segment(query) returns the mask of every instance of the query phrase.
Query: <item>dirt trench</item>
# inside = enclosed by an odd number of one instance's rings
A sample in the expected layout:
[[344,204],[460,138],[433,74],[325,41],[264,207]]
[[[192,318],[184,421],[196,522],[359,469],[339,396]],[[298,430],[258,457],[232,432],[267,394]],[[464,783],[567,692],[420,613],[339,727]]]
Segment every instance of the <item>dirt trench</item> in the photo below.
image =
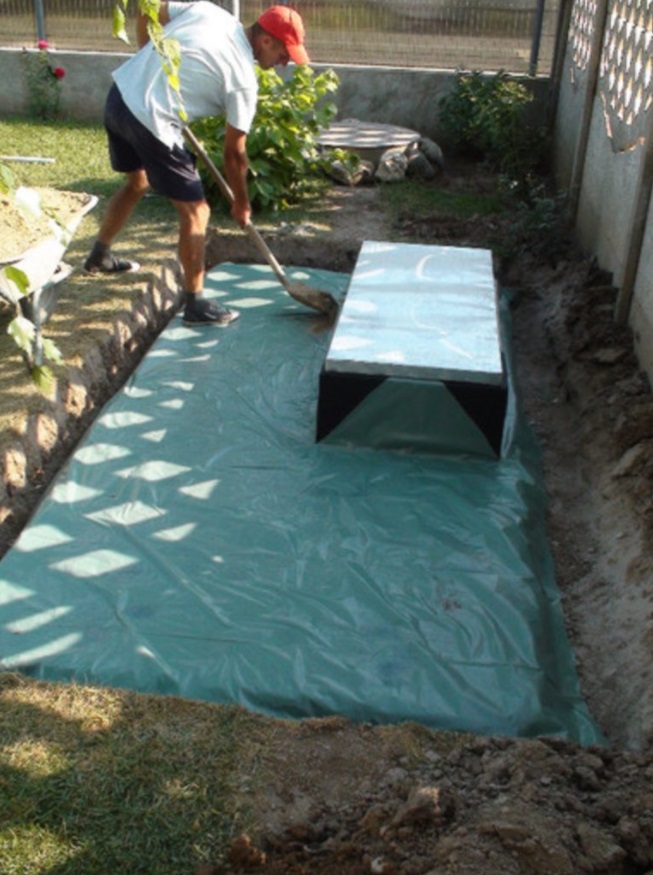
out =
[[[572,875],[579,872],[637,875],[653,872],[653,584],[651,539],[653,516],[653,396],[634,356],[631,333],[612,319],[616,293],[608,277],[568,246],[547,254],[525,248],[516,259],[495,261],[499,281],[513,293],[512,329],[519,400],[539,439],[550,500],[547,526],[569,633],[589,708],[610,746],[588,750],[555,739],[529,740],[466,737],[409,726],[393,730],[331,720],[270,723],[255,787],[242,788],[243,805],[253,811],[254,835],[234,841],[231,856],[204,871],[231,872],[441,875],[458,873]],[[125,312],[95,343],[95,352],[76,364],[54,398],[31,410],[3,445],[2,548],[8,548],[77,439],[174,312],[180,295],[173,263],[131,293]],[[403,216],[397,226],[387,227],[373,189],[335,191],[332,234],[309,224],[280,228],[267,238],[282,263],[350,272],[363,239],[389,239],[492,248],[515,231],[494,219]],[[210,261],[256,261],[242,235],[222,234],[209,240]],[[470,185],[469,179],[441,184]]]
[[[567,248],[550,256],[526,251],[509,262],[494,259],[498,281],[513,291],[512,328],[520,401],[541,442],[546,481],[551,498],[548,520],[550,540],[570,634],[578,660],[583,688],[594,716],[610,741],[627,748],[649,750],[653,741],[652,650],[653,578],[651,574],[653,401],[646,377],[637,366],[630,332],[611,318],[617,291],[594,265]],[[136,286],[106,332],[91,331],[89,350],[74,363],[52,398],[31,398],[24,411],[18,398],[14,420],[0,434],[4,477],[0,490],[0,547],[10,546],[52,477],[106,399],[118,388],[176,309],[179,295],[178,272],[168,249],[163,260]],[[402,217],[397,227],[389,228],[374,188],[336,188],[329,198],[334,220],[331,230],[307,223],[280,226],[266,238],[283,264],[352,272],[362,240],[387,239],[494,248],[515,231],[495,218]],[[208,235],[208,263],[256,261],[246,234],[220,231]],[[93,278],[95,296],[111,298],[116,280]],[[86,332],[86,313],[75,311],[65,329]],[[74,276],[63,294],[81,300],[84,280]],[[454,189],[474,185],[474,179],[452,179],[439,182]]]

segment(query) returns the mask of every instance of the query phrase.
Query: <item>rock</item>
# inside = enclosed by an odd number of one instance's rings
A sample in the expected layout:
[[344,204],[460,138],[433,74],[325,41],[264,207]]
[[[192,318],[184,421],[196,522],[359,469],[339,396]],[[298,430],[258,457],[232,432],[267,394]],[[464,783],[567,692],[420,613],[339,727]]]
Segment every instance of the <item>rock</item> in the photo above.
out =
[[653,439],[649,438],[643,440],[627,449],[613,468],[611,473],[611,477],[618,478],[636,475],[648,461],[651,457],[651,453],[653,450]]
[[404,768],[398,767],[394,767],[387,772],[384,778],[384,783],[389,787],[395,787],[404,783],[408,777],[408,773]]
[[639,866],[650,866],[653,862],[653,844],[648,840],[636,820],[632,817],[624,816],[619,821],[617,825],[618,833],[621,843],[635,863]]
[[596,792],[601,789],[601,782],[596,772],[591,768],[582,765],[575,768],[574,773],[574,777],[581,789],[585,791]]
[[380,856],[372,859],[370,863],[370,872],[374,875],[394,875],[396,872],[396,866],[392,863]]
[[361,159],[355,171],[351,172],[341,160],[334,160],[330,165],[328,172],[329,176],[341,185],[353,186],[368,183],[372,181],[374,177],[374,166],[372,162]]
[[433,166],[423,154],[418,150],[407,154],[407,161],[406,176],[409,178],[420,179],[424,181],[431,181],[437,176],[436,171]]
[[20,446],[14,446],[7,449],[2,460],[3,480],[7,487],[7,491],[23,488],[26,483],[26,476],[27,462],[24,449]]
[[408,799],[398,810],[389,825],[394,828],[402,826],[429,823],[440,825],[452,818],[455,808],[455,802],[453,796],[447,791],[439,787],[425,787],[416,788],[410,795]]
[[382,182],[394,182],[403,180],[405,178],[408,165],[408,160],[405,153],[405,149],[401,148],[399,149],[389,149],[381,155],[375,174],[375,178]]
[[432,140],[428,138],[422,137],[418,142],[418,147],[420,151],[433,167],[436,172],[444,170],[445,162],[444,155],[440,146]]
[[619,865],[627,856],[626,851],[614,842],[610,836],[588,822],[581,822],[577,827],[576,831],[583,852],[591,867],[590,871],[607,872],[616,872]]
[[603,348],[599,349],[591,355],[590,359],[598,364],[605,365],[613,365],[625,359],[630,354],[631,350],[618,347],[614,347],[610,348]]
[[360,821],[360,829],[367,833],[375,834],[379,832],[383,824],[387,818],[387,814],[385,808],[379,805],[375,805],[368,810]]
[[249,870],[258,868],[266,864],[266,854],[256,847],[251,841],[248,835],[242,834],[235,839],[232,844],[229,853],[229,861],[232,866],[239,870]]

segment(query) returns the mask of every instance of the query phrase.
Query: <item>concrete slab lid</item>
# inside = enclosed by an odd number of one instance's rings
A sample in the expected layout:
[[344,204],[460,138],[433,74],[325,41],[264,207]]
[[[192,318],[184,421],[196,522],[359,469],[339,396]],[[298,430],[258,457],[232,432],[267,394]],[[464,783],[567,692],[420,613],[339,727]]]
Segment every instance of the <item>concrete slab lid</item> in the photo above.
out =
[[487,249],[371,241],[363,242],[324,364],[324,370],[419,379],[452,380],[501,386],[503,377],[495,283],[491,251]]
[[378,122],[371,122],[354,119],[347,119],[333,122],[328,129],[318,136],[318,143],[324,146],[345,148],[357,150],[371,150],[384,149],[396,146],[406,146],[420,139],[421,135],[416,131],[395,125]]

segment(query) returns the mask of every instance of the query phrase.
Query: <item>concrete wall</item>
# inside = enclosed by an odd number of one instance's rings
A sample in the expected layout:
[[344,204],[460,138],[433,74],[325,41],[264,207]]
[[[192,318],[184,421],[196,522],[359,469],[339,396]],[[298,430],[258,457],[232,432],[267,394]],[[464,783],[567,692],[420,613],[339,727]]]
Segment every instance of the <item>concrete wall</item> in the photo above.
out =
[[[450,90],[455,75],[453,71],[376,67],[324,65],[315,64],[315,72],[332,67],[340,78],[340,87],[334,98],[340,119],[350,118],[394,124],[413,129],[438,141],[439,100]],[[62,82],[61,110],[65,116],[80,120],[101,121],[104,102],[111,80],[111,72],[130,55],[125,54],[51,51],[53,64],[64,68],[66,75]],[[0,49],[0,81],[13,83],[11,88],[0,89],[0,115],[20,115],[26,112],[28,96],[21,64],[22,49]],[[544,113],[548,82],[544,77],[529,81],[537,98],[537,113]]]
[[634,290],[629,320],[634,332],[635,347],[639,361],[649,377],[649,381],[653,384],[653,201],[650,201],[643,242]]
[[584,160],[584,170],[576,223],[578,240],[585,252],[595,255],[600,265],[613,274],[613,284],[620,288],[623,279],[624,261],[632,231],[630,223],[637,187],[642,154],[641,150],[614,151],[613,146],[607,135],[601,103],[598,99],[594,105],[586,154]]
[[558,101],[555,125],[555,136],[553,142],[553,166],[556,185],[562,191],[567,191],[571,183],[574,158],[579,133],[578,128],[583,108],[584,91],[580,88],[577,81],[572,81],[569,76],[564,76],[558,91]]
[[[50,50],[52,65],[62,67],[67,74],[61,81],[61,111],[64,116],[84,121],[100,121],[107,92],[110,86],[112,71],[130,55],[124,54],[109,54]],[[23,49],[0,48],[0,82],[13,84],[11,88],[0,88],[0,115],[26,115],[29,98],[23,66]]]

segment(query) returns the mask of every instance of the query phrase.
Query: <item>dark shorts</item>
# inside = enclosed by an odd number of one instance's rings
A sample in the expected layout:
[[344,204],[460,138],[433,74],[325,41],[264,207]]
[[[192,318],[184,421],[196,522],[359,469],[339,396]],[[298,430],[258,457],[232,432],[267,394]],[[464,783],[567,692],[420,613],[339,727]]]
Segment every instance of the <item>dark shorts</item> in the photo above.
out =
[[150,185],[154,191],[173,200],[186,201],[199,201],[204,199],[203,187],[195,165],[195,158],[188,149],[175,146],[171,149],[155,137],[127,108],[117,87],[114,83],[109,92],[105,107],[104,122],[108,137],[111,166],[117,172],[130,173],[144,168]]

